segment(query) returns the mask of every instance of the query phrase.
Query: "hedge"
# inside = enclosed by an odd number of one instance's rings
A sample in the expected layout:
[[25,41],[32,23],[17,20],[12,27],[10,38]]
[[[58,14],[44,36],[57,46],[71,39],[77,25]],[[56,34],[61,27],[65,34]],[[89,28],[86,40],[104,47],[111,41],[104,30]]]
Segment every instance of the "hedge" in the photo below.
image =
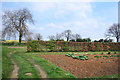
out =
[[[74,42],[60,41],[31,41],[27,42],[27,51],[120,51],[120,41],[119,43],[109,42],[103,42],[105,43],[101,42]],[[33,47],[34,46],[36,47]]]

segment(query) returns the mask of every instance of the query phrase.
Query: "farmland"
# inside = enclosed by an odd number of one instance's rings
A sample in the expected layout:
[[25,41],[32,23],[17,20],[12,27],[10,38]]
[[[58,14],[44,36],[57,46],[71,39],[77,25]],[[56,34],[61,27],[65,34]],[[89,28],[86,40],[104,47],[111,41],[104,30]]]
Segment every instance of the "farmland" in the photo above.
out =
[[[25,46],[21,46],[21,45],[19,46],[2,46],[2,64],[3,70],[2,74],[3,78],[11,78],[11,77],[13,73],[14,68],[15,70],[14,64],[15,66],[14,62],[13,64],[11,60],[12,58],[16,64],[19,69],[18,68],[17,78],[83,78],[88,77],[86,78],[92,77],[96,77],[101,78],[101,75],[103,78],[107,77],[112,78],[110,77],[116,78],[119,76],[118,71],[118,59],[120,58],[118,55],[119,51],[114,52],[114,51],[109,52],[112,54],[108,54],[108,52],[107,51],[99,52],[75,52],[74,51],[74,55],[69,57],[70,56],[66,56],[66,54],[70,54],[73,53],[73,52],[27,52],[27,47]],[[83,60],[75,58],[72,58],[76,56],[78,56],[82,55],[88,56],[88,59]],[[46,74],[39,73],[42,71],[37,68],[40,67],[44,72]],[[46,75],[46,77],[43,77],[43,75]],[[8,55],[11,53],[12,53],[10,56]],[[18,47],[22,47],[23,48],[18,48]],[[5,67],[8,66],[10,67]],[[35,66],[39,66],[37,67]],[[101,54],[102,53],[104,54]],[[115,53],[117,54],[114,54]],[[102,57],[99,57],[100,56]]]
[[[53,64],[57,65],[67,71],[70,72],[75,75],[79,78],[90,77],[94,77],[104,75],[109,75],[116,74],[118,71],[118,57],[111,57],[109,58],[103,57],[107,54],[102,55],[100,54],[96,54],[92,55],[88,54],[85,56],[88,56],[88,59],[84,61],[82,58],[81,59],[77,59],[73,57],[75,56],[72,57],[63,55],[39,55],[39,56],[44,58],[48,61],[52,62]],[[95,56],[104,56],[100,58],[95,58]],[[78,53],[77,55],[76,53],[76,56],[80,56],[81,57]],[[109,56],[111,56],[110,54]]]

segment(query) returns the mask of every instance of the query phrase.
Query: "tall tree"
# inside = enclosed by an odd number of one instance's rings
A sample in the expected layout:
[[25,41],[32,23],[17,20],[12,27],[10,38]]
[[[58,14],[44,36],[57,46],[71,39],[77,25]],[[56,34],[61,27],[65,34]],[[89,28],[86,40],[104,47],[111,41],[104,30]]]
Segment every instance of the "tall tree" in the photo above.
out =
[[106,36],[109,36],[114,37],[118,40],[116,41],[119,42],[120,36],[120,24],[113,24],[108,30]]
[[19,10],[7,11],[3,14],[2,19],[3,24],[5,28],[4,29],[3,31],[6,33],[10,32],[11,34],[11,32],[14,33],[18,32],[19,36],[19,43],[21,43],[22,39],[22,37],[26,35],[26,34],[29,30],[28,29],[28,25],[26,24],[27,22],[35,24],[34,23],[34,22],[32,18],[32,16],[29,10],[27,9],[21,9]]
[[54,35],[50,35],[49,37],[48,35],[49,40],[55,40],[55,36]]
[[26,41],[32,41],[33,39],[33,37],[32,37],[34,33],[30,32],[27,32],[25,36],[24,36]]
[[81,38],[80,34],[73,34],[72,36],[72,40],[73,38],[76,42],[78,38],[79,40]]
[[64,40],[62,38],[62,34],[58,34],[58,32],[55,37],[56,42],[57,41],[59,41]]
[[35,36],[35,39],[39,40],[38,41],[42,39],[42,35],[39,33],[38,32]]
[[63,35],[67,40],[68,41],[72,38],[72,34],[71,30],[66,30],[62,33]]

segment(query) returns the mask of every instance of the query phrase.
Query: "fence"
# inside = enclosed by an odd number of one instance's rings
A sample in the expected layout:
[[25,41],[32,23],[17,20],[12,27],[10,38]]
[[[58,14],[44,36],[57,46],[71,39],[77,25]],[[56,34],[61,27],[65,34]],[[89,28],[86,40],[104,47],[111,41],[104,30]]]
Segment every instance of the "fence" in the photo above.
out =
[[105,43],[99,42],[73,42],[59,41],[31,41],[27,42],[27,51],[120,51],[120,41],[119,43],[109,42],[103,42]]

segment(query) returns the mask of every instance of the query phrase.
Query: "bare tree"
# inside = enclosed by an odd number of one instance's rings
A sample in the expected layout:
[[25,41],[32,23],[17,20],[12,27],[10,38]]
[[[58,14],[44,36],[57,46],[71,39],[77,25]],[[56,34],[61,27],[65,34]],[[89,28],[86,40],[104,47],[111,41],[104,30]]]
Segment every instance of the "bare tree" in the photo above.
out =
[[49,37],[48,35],[49,40],[55,40],[55,36],[54,35],[50,35]]
[[56,34],[55,39],[56,40],[61,40],[62,38],[62,34]]
[[116,37],[117,41],[118,42],[119,42],[120,34],[120,24],[113,24],[108,30],[106,36]]
[[26,35],[26,34],[29,30],[28,31],[28,27],[26,23],[29,22],[30,23],[34,23],[33,18],[32,20],[32,15],[30,13],[28,9],[21,9],[19,10],[7,11],[3,14],[2,19],[3,24],[5,28],[4,29],[3,31],[6,33],[7,32],[11,33],[15,33],[18,32],[19,34],[19,43],[21,43],[22,37]]
[[76,42],[78,38],[79,40],[81,38],[80,34],[73,34],[72,36],[72,40],[73,38]]
[[27,32],[25,36],[24,36],[26,41],[32,41],[33,39],[32,35],[33,37],[33,33],[31,32]]
[[35,36],[35,39],[39,41],[40,40],[42,39],[42,35],[39,33],[38,32]]
[[63,35],[67,40],[68,41],[72,38],[72,34],[71,30],[66,30],[62,33]]
[[3,40],[8,39],[9,41],[12,36],[16,41],[16,36],[17,34],[16,30],[12,30],[11,28],[5,28],[3,32],[2,30],[2,38]]

